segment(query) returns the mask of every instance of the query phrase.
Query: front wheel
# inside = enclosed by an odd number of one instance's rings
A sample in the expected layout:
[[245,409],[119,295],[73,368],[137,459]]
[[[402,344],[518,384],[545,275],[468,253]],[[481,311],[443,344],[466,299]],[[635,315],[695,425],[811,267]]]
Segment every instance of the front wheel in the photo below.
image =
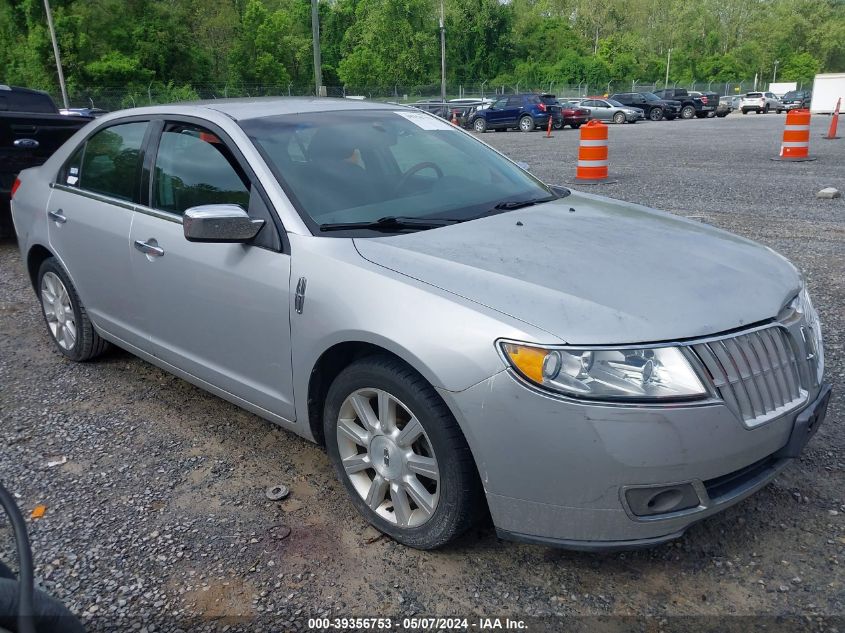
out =
[[419,374],[401,361],[387,356],[372,356],[354,362],[341,372],[329,388],[324,414],[324,429],[328,454],[339,477],[357,510],[376,528],[403,544],[420,549],[432,549],[448,543],[470,527],[477,516],[481,498],[480,481],[467,443],[453,416],[433,387]]
[[626,119],[625,114],[621,112],[617,112],[617,113],[613,115],[613,122],[617,124],[622,124],[624,123]]
[[487,130],[487,126],[485,118],[477,118],[473,123],[473,128],[475,132],[479,133],[483,133]]
[[715,111],[709,111],[706,116],[708,117],[706,118],[714,118],[716,115]]
[[39,296],[46,325],[56,348],[65,356],[72,360],[80,362],[90,360],[100,355],[107,349],[109,344],[97,334],[77,293],[67,274],[55,258],[49,257],[41,265],[38,275]]
[[681,111],[681,115],[683,119],[690,119],[694,117],[696,113],[694,106],[689,105],[684,107],[683,107]]
[[649,114],[649,119],[652,121],[660,121],[663,117],[663,111],[659,108],[652,108]]
[[535,128],[535,124],[533,119],[529,116],[523,116],[519,121],[519,129],[523,132],[532,132]]

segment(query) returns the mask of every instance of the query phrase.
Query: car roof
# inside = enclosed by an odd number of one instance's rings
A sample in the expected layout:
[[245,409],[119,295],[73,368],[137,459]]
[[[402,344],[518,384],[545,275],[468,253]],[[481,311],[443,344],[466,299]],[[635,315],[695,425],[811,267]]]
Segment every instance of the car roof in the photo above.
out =
[[388,103],[325,97],[257,97],[255,98],[215,99],[147,107],[143,107],[144,113],[169,112],[175,105],[182,111],[194,109],[199,111],[212,110],[222,113],[235,120],[241,120],[278,115],[332,111],[402,109],[410,109],[403,105]]

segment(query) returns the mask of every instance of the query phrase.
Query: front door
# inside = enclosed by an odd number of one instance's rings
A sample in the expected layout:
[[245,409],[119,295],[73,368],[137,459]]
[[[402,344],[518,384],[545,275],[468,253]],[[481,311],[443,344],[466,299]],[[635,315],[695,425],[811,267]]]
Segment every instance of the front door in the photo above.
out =
[[72,155],[61,171],[48,203],[48,232],[50,244],[70,276],[94,324],[102,330],[135,345],[143,342],[141,301],[131,287],[129,237],[134,205],[138,200],[141,150],[149,125],[145,120],[110,126],[97,132]]
[[[219,134],[195,125],[171,122],[164,127],[154,160],[149,207],[141,207],[135,214],[130,237],[132,269],[135,284],[143,296],[153,353],[164,361],[243,400],[291,421],[295,420],[292,385],[289,304],[290,256],[282,251],[282,243],[263,196]],[[185,240],[181,218],[186,209],[204,204],[236,204],[266,223],[252,243],[198,243]]]

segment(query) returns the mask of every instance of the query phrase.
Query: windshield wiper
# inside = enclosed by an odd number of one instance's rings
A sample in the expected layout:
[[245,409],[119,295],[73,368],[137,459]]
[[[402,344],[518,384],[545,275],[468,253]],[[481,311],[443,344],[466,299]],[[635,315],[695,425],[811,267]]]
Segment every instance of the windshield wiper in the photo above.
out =
[[497,204],[493,207],[493,209],[506,211],[519,209],[547,202],[558,199],[560,196],[555,195],[549,197],[519,201],[504,201]]
[[421,218],[394,216],[387,216],[374,221],[343,223],[326,223],[319,226],[321,232],[331,231],[365,229],[385,231],[399,231],[411,229],[417,229],[421,230],[437,228],[456,223],[461,220],[454,219]]

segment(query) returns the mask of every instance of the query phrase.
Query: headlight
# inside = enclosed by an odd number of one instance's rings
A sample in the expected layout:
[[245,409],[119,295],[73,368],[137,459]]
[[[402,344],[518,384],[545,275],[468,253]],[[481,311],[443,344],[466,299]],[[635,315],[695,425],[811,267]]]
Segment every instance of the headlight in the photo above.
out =
[[546,348],[510,342],[500,342],[501,348],[507,361],[524,378],[539,387],[573,397],[600,400],[660,400],[701,398],[707,396],[707,391],[681,350],[676,347],[629,349]]
[[805,285],[799,294],[790,305],[790,309],[803,315],[806,325],[801,327],[807,351],[811,356],[808,360],[815,359],[817,371],[817,383],[821,382],[824,371],[824,353],[821,326],[818,314],[813,305]]

